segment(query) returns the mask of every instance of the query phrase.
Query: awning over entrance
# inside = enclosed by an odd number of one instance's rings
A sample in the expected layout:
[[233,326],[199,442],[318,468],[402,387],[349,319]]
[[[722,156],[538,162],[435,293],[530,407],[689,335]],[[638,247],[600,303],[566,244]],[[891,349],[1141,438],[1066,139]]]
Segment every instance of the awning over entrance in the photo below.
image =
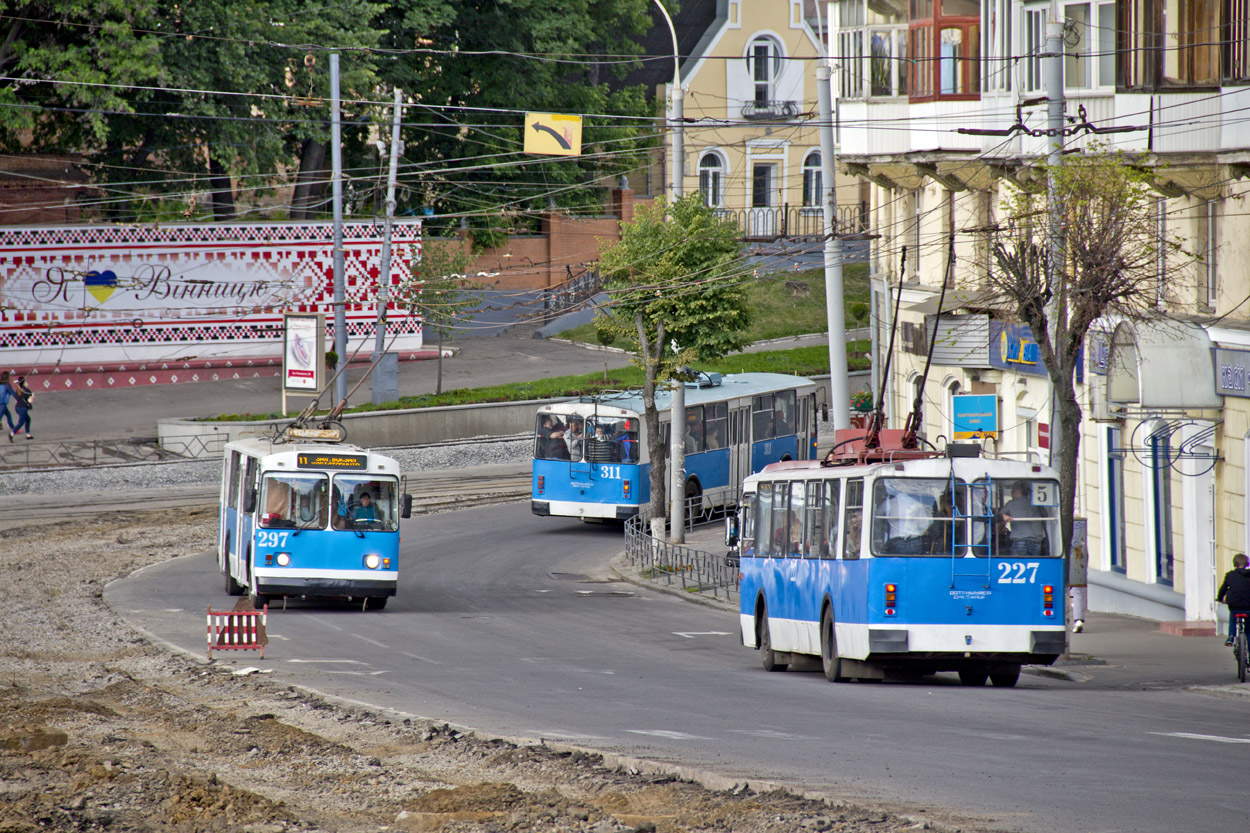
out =
[[1145,408],[1194,409],[1222,407],[1223,399],[1216,391],[1211,342],[1206,332],[1198,326],[1177,321],[1159,320],[1134,322],[1124,321],[1117,325],[1112,337],[1108,366],[1107,400],[1118,403],[1136,403]]

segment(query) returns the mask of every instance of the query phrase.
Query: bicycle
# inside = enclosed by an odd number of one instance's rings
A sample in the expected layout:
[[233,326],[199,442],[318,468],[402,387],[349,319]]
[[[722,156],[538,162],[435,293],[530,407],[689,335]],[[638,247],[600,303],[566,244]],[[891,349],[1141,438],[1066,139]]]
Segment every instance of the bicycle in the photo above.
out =
[[1247,674],[1247,665],[1250,661],[1250,642],[1247,635],[1247,621],[1248,615],[1243,613],[1234,614],[1233,626],[1234,630],[1233,651],[1237,661],[1238,677],[1240,682],[1245,683]]

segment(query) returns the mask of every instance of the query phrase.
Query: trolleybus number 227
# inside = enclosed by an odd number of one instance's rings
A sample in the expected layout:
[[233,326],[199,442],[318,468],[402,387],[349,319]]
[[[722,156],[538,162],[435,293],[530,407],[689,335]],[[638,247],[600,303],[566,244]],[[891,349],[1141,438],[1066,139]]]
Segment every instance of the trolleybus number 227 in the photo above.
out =
[[1008,584],[1032,584],[1036,582],[1036,574],[1039,567],[1039,562],[1004,562],[996,565],[1000,573],[997,583]]

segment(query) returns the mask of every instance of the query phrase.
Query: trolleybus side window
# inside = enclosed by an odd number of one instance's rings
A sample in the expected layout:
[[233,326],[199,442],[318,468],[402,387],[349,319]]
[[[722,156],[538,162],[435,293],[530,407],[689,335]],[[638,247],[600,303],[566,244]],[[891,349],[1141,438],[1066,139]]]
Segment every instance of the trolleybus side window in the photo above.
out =
[[261,527],[307,529],[324,529],[328,520],[328,479],[325,475],[303,474],[281,474],[269,473],[264,476],[263,495],[263,513],[260,520]]
[[241,454],[236,451],[230,454],[229,461],[229,470],[228,485],[226,498],[228,508],[239,509],[239,489],[242,466]]
[[934,510],[939,496],[949,485],[949,479],[922,479],[882,478],[874,483],[872,541],[874,553],[882,555],[909,555],[928,554],[929,532],[934,520]]
[[805,494],[805,483],[800,481],[790,483],[790,506],[789,543],[787,553],[789,557],[802,557],[806,555],[804,530],[805,524],[806,507]]
[[703,406],[694,406],[686,408],[685,447],[685,453],[690,454],[702,452],[705,448],[704,439]]
[[840,480],[826,480],[821,485],[823,493],[824,514],[822,520],[822,530],[820,534],[822,542],[818,557],[827,559],[836,557],[836,547],[838,539],[840,508]]
[[796,427],[795,416],[796,394],[794,390],[778,391],[775,395],[774,435],[779,437],[793,435]]
[[864,483],[862,478],[856,478],[846,481],[846,487],[845,508],[843,530],[844,539],[843,548],[843,560],[849,560],[860,559],[862,544],[862,534]]
[[755,555],[755,529],[756,519],[754,494],[746,494],[744,498],[744,508],[742,515],[739,551],[745,557],[751,557]]
[[773,409],[774,395],[766,394],[753,397],[752,430],[752,442],[774,438]]
[[378,478],[339,474],[335,476],[333,484],[333,503],[335,508],[334,529],[357,529],[381,531],[394,531],[398,529],[397,492],[397,482],[389,478]]
[[242,504],[246,511],[250,513],[255,511],[255,493],[258,483],[259,457],[247,457],[243,481],[243,493]]
[[704,437],[706,450],[716,450],[726,447],[728,440],[728,432],[727,427],[728,403],[711,403],[704,407]]
[[827,510],[824,498],[823,485],[819,480],[806,483],[807,493],[806,505],[807,509],[805,531],[807,548],[804,553],[805,557],[814,558],[827,557],[827,540],[825,536],[826,528],[824,518]]
[[773,555],[771,543],[773,539],[773,505],[774,491],[772,482],[759,483],[755,503],[756,517],[755,527],[756,535],[756,555],[764,559]]

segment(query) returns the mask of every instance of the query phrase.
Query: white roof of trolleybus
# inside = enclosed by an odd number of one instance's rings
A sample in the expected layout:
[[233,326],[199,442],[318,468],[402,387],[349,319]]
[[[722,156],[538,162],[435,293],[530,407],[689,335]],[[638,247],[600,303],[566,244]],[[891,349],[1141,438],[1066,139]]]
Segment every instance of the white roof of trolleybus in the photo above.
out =
[[822,467],[818,461],[791,461],[772,464],[745,479],[744,487],[758,482],[825,479],[847,477],[901,477],[927,479],[948,479],[954,471],[954,477],[970,482],[990,478],[1003,481],[1045,479],[1058,479],[1058,472],[1053,468],[1023,461],[985,457],[968,458],[937,456],[926,459],[910,459],[906,461],[871,463],[863,465]]
[[[707,403],[748,397],[791,389],[809,392],[815,389],[815,383],[805,377],[771,373],[724,374],[719,384],[703,387],[688,382],[685,391],[685,403],[687,408]],[[594,401],[570,400],[541,406],[538,413],[567,414],[590,416],[596,414],[610,416],[638,416],[644,412],[642,392],[632,390],[600,395]],[[656,390],[655,400],[657,409],[664,411],[670,407],[672,391],[666,387]]]
[[368,464],[366,468],[358,469],[340,468],[332,465],[303,470],[319,470],[367,472],[373,474],[400,475],[400,466],[394,458],[352,444],[275,442],[266,438],[249,438],[230,442],[226,446],[226,451],[237,450],[251,456],[271,458],[266,462],[266,468],[298,470],[295,457],[299,454],[314,454],[329,457],[338,457],[364,455]]

